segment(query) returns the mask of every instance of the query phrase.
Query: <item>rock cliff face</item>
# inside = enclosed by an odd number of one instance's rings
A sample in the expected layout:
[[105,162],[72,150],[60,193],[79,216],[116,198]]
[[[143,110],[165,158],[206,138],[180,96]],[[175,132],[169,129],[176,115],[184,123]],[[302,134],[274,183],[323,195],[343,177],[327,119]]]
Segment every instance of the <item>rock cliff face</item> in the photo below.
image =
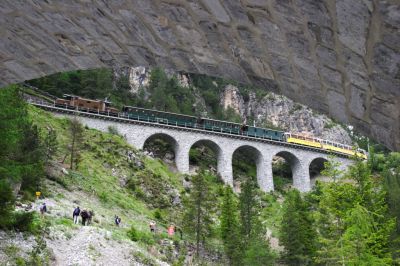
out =
[[306,106],[296,103],[284,96],[270,93],[259,99],[255,93],[250,93],[248,101],[245,102],[237,87],[228,84],[224,89],[221,95],[221,104],[225,109],[229,107],[233,108],[236,112],[242,116],[243,120],[254,118],[256,126],[267,127],[273,127],[294,133],[298,133],[330,140],[346,144],[353,144],[348,133],[344,128],[333,121],[325,115],[316,113]]
[[175,0],[157,1],[138,0],[100,1],[23,1],[3,0],[0,5],[2,32],[0,39],[0,86],[66,70],[93,68],[104,66],[157,66],[192,73],[199,73],[233,79],[241,82],[257,84],[285,95],[294,100],[346,123],[351,122],[361,131],[384,143],[393,149],[400,149],[400,4],[398,0],[253,0],[231,1],[214,0],[184,1]]
[[[236,85],[228,84],[221,88],[220,99],[220,106],[224,109],[232,108],[247,124],[251,120],[255,121],[256,126],[278,128],[287,131],[331,140],[346,144],[352,144],[351,138],[346,130],[341,126],[325,115],[314,112],[309,108],[303,105],[296,103],[285,96],[269,92],[266,96],[260,97],[253,92],[249,92],[249,97],[245,99]],[[127,75],[132,92],[137,93],[142,86],[144,90],[149,82],[150,70],[143,67],[130,67],[123,70],[116,70],[115,73]],[[181,86],[187,87],[191,86],[193,93],[196,97],[195,108],[201,112],[206,110],[206,104],[204,100],[198,92],[198,88],[193,87],[187,74],[183,73],[175,73],[171,70],[166,70],[169,76],[175,75]],[[141,85],[137,81],[138,73],[144,73],[140,75]],[[206,111],[203,115],[207,116]]]

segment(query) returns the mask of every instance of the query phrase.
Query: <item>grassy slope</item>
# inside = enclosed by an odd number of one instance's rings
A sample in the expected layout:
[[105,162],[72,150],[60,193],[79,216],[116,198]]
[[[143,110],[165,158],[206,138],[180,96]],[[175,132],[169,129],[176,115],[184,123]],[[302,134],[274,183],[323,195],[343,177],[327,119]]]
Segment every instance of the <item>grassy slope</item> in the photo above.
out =
[[[104,235],[111,235],[111,240],[129,242],[127,235],[128,228],[132,225],[142,233],[147,234],[146,241],[137,243],[145,254],[151,245],[156,245],[159,239],[165,237],[165,233],[153,240],[148,235],[148,222],[155,219],[155,212],[159,211],[163,217],[158,222],[160,232],[166,232],[167,223],[173,222],[177,223],[178,218],[182,209],[178,207],[169,206],[160,210],[143,198],[143,193],[137,194],[136,191],[120,185],[120,178],[135,180],[138,185],[144,180],[148,179],[146,183],[160,188],[158,197],[162,197],[165,192],[165,187],[174,187],[181,195],[185,192],[182,183],[183,175],[172,173],[164,163],[158,159],[154,159],[147,157],[127,144],[123,138],[119,136],[101,132],[93,129],[85,129],[80,162],[76,171],[70,171],[67,164],[63,165],[69,172],[68,176],[60,174],[47,181],[47,189],[44,193],[46,200],[50,205],[51,214],[49,218],[50,230],[54,230],[56,235],[61,232],[67,240],[79,230],[79,226],[73,225],[71,219],[72,210],[78,203],[82,208],[92,209],[95,213],[94,226],[102,230],[109,231]],[[69,144],[68,119],[56,118],[51,114],[31,106],[29,112],[33,121],[44,131],[49,128],[56,130],[60,148],[55,160],[60,162],[67,153],[67,145]],[[264,200],[266,208],[263,209],[264,224],[272,231],[272,236],[277,236],[277,229],[280,222],[281,208],[275,197],[271,195],[266,195]],[[133,151],[135,155],[143,164],[143,168],[139,169],[127,161],[126,154],[128,150]],[[216,178],[211,178],[213,186],[212,190],[220,202],[221,190],[221,185]],[[113,223],[114,214],[122,217],[123,224],[122,228],[117,228]],[[217,249],[221,249],[221,244],[218,239],[213,239],[209,242]],[[159,256],[165,259],[165,255]]]
[[[140,231],[148,233],[148,222],[154,218],[155,208],[148,206],[144,200],[136,197],[133,191],[120,185],[120,178],[132,178],[136,176],[152,178],[156,177],[161,180],[150,180],[156,185],[168,184],[179,191],[183,191],[181,176],[170,172],[165,164],[159,160],[146,157],[127,144],[122,137],[97,131],[92,129],[85,129],[83,148],[81,154],[81,158],[76,171],[70,171],[67,165],[62,165],[69,171],[68,175],[57,175],[46,181],[47,189],[44,194],[48,203],[51,214],[49,218],[50,230],[63,230],[67,236],[73,233],[78,227],[73,225],[70,218],[74,206],[79,205],[83,208],[95,210],[94,226],[110,231],[114,240],[129,240],[126,233],[132,224]],[[67,119],[57,118],[42,110],[29,106],[29,113],[33,121],[44,132],[49,128],[56,130],[60,148],[56,159],[59,163],[67,153],[67,147],[69,143],[68,130],[69,121]],[[158,222],[158,228],[161,232],[165,232],[167,223],[176,221],[169,221],[168,217],[176,217],[179,207],[171,207],[160,212],[165,216],[164,222]],[[128,162],[126,155],[128,150],[133,151],[135,155],[143,164],[143,169],[137,169]],[[118,215],[122,218],[123,228],[116,228],[113,223],[114,215]],[[67,156],[66,163],[70,160]]]

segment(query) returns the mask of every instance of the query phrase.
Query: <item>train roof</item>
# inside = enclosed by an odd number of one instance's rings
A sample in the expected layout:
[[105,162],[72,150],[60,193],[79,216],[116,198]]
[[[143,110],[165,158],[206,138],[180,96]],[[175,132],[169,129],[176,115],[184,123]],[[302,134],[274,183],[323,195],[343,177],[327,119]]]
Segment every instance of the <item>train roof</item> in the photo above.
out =
[[155,112],[159,113],[163,113],[175,115],[187,117],[198,119],[196,118],[199,118],[194,116],[182,114],[170,112],[156,110],[154,109],[150,109],[138,107],[132,106],[124,106],[123,108],[127,107],[129,108],[133,108],[141,110]]
[[103,100],[95,99],[91,99],[75,95],[69,94],[63,94],[63,98],[71,97],[72,99],[73,97],[88,101],[92,101],[103,102],[109,104],[113,103],[112,102],[107,100],[108,99]]
[[[319,142],[326,142],[330,144],[339,145],[352,149],[353,149],[353,146],[346,144],[341,143],[329,140],[319,138],[315,137],[307,137],[300,134],[295,133],[285,132],[285,134],[295,135],[296,136],[300,136],[306,138],[314,139],[318,141]],[[365,150],[358,147],[355,148],[358,150],[360,150],[365,151]]]
[[[146,111],[150,111],[154,112],[170,114],[175,115],[181,116],[198,119],[199,118],[217,122],[233,124],[236,125],[240,126],[244,125],[239,123],[226,121],[213,119],[204,117],[197,117],[189,115],[182,114],[170,112],[161,111],[157,110],[144,108],[131,106],[124,106],[123,108],[127,107],[129,108],[133,108]],[[271,129],[267,128],[261,128],[264,129],[284,133],[284,131]]]

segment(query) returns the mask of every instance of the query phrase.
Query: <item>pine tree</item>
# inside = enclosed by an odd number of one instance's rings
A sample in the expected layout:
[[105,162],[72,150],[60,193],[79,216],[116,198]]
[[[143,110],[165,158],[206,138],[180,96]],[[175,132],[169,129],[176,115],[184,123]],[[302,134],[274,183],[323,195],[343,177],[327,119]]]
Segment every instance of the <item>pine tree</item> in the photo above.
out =
[[311,216],[307,208],[307,204],[303,200],[298,190],[290,190],[288,193],[284,203],[284,211],[280,233],[280,241],[284,247],[284,255],[283,259],[290,265],[311,265],[312,263],[316,248],[316,234]]
[[241,231],[244,243],[245,246],[250,239],[253,232],[253,227],[255,220],[257,216],[257,204],[255,198],[256,194],[254,181],[248,179],[243,184],[239,198],[240,213],[241,227]]
[[224,249],[229,261],[229,265],[241,265],[241,240],[239,234],[238,207],[236,203],[234,194],[231,187],[227,186],[224,189],[224,193],[222,206],[221,211],[221,237],[224,244]]
[[50,128],[47,133],[45,137],[43,145],[44,145],[45,155],[45,163],[47,164],[49,160],[51,160],[56,154],[58,150],[58,144],[56,131]]
[[344,172],[340,170],[339,169],[340,163],[337,161],[336,161],[334,156],[329,156],[329,160],[325,162],[324,163],[324,168],[321,172],[322,175],[329,177],[335,182],[342,176]]
[[69,128],[70,134],[71,142],[68,148],[69,148],[70,154],[70,169],[74,169],[74,162],[75,162],[82,144],[83,140],[83,129],[82,125],[78,119],[77,118],[73,118],[70,122],[70,130]]
[[24,126],[23,131],[23,137],[20,142],[21,148],[19,155],[16,160],[24,167],[22,167],[23,171],[21,172],[22,178],[21,189],[32,193],[37,190],[40,184],[40,181],[44,173],[44,153],[41,139],[40,138],[39,130],[37,126],[29,123]]
[[29,193],[25,194],[28,196],[35,190],[38,183],[43,174],[43,154],[40,141],[38,128],[31,123],[28,113],[27,105],[22,98],[21,92],[18,86],[13,85],[0,90],[0,179],[6,180],[2,185],[6,192],[6,187],[19,188]]
[[265,266],[274,265],[275,259],[275,254],[271,250],[269,243],[259,235],[256,237],[251,238],[244,252],[243,257],[243,265],[250,266]]
[[391,248],[394,258],[399,259],[400,257],[400,153],[395,153],[393,152],[387,156],[386,162],[383,168],[384,183],[386,192],[386,200],[388,204],[388,211],[391,216],[396,218],[396,227],[394,231],[391,236],[390,243]]
[[190,196],[185,203],[186,207],[183,219],[183,225],[186,230],[189,234],[194,235],[196,242],[196,256],[199,257],[200,245],[202,244],[204,245],[206,240],[211,234],[211,230],[212,222],[211,215],[214,207],[213,204],[213,200],[210,193],[210,186],[208,182],[208,178],[206,172],[202,172],[192,177],[192,186]]
[[371,174],[371,164],[360,161],[355,161],[346,174],[346,179],[355,181],[352,183],[341,181],[336,183],[324,184],[321,191],[316,217],[318,217],[318,230],[320,235],[319,242],[320,247],[317,257],[317,261],[322,264],[333,263],[342,264],[357,265],[361,263],[368,265],[385,265],[391,263],[390,244],[390,235],[394,232],[395,224],[394,219],[389,216],[386,200],[386,195],[382,185],[375,181]]
[[249,177],[242,186],[241,193],[239,197],[240,223],[240,229],[242,241],[241,242],[242,245],[241,250],[241,257],[243,261],[243,265],[253,266],[254,265],[273,265],[274,263],[275,257],[270,248],[269,242],[265,237],[265,231],[259,219],[259,205],[256,199],[257,195],[256,186],[255,182]]
[[371,241],[377,233],[375,227],[376,225],[374,221],[374,214],[370,213],[366,208],[360,205],[356,205],[348,212],[345,218],[346,229],[339,241],[340,245],[341,263],[347,265],[390,265],[392,261],[389,254],[386,256],[377,256],[375,253],[373,248],[371,248],[371,244],[378,244],[374,241]]

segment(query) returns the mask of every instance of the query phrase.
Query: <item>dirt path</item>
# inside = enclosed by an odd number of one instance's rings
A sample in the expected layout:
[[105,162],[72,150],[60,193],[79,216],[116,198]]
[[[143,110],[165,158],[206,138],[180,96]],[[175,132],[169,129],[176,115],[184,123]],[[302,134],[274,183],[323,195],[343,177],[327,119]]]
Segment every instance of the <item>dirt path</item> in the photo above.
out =
[[123,241],[115,241],[108,238],[111,237],[111,233],[105,230],[89,226],[83,226],[73,230],[72,234],[64,234],[61,232],[52,233],[47,241],[48,247],[52,249],[56,260],[55,265],[65,266],[74,265],[141,265],[136,263],[133,255],[135,251],[133,246]]

